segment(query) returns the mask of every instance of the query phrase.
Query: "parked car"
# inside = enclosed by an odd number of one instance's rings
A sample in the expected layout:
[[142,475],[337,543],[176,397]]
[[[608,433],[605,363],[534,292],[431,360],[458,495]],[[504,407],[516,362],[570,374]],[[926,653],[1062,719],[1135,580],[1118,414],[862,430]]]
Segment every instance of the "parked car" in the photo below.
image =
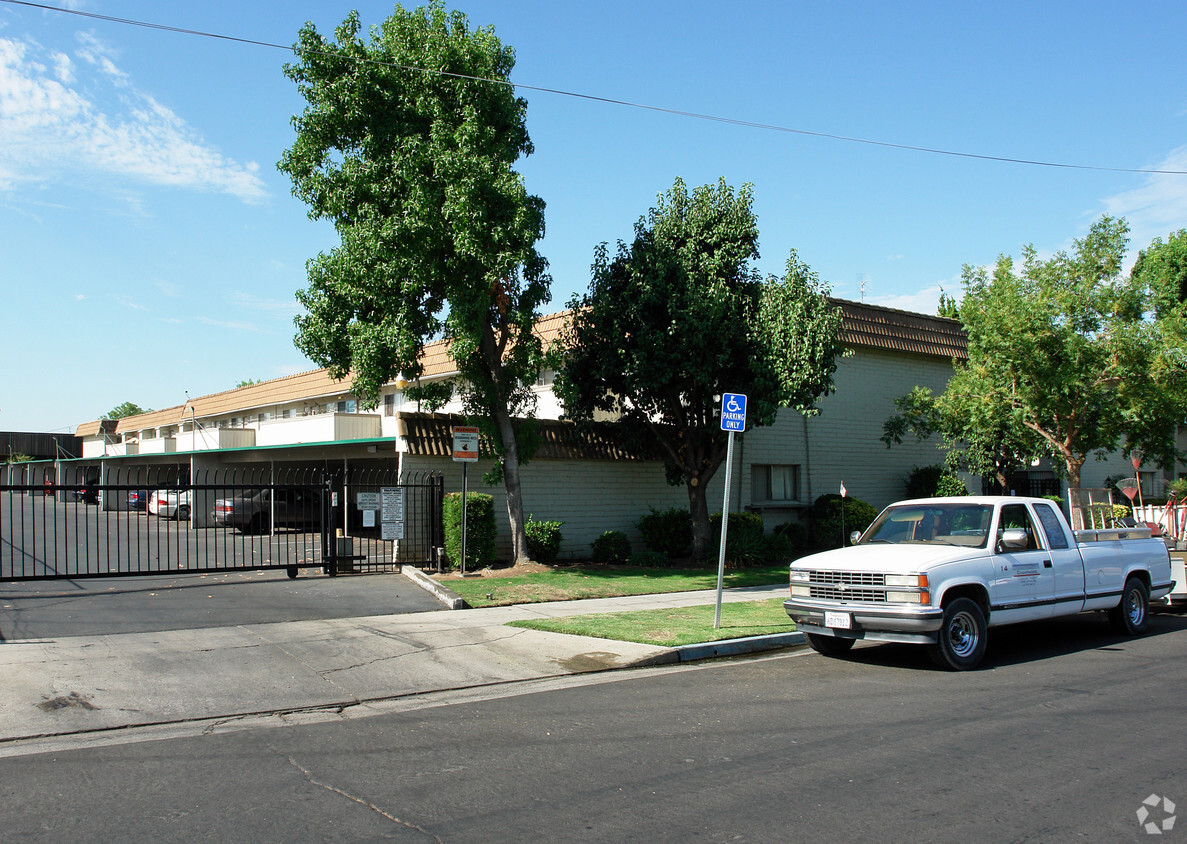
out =
[[161,517],[180,520],[188,520],[190,516],[190,492],[186,490],[153,490],[149,496],[148,501],[148,512]]
[[151,494],[150,490],[133,490],[128,492],[127,501],[128,509],[146,511],[148,508],[149,499]]
[[82,485],[72,490],[72,494],[76,500],[80,500],[84,502],[98,504],[100,491],[99,486],[99,476],[92,476],[85,481]]
[[273,525],[280,527],[315,529],[320,528],[321,522],[322,504],[320,491],[300,488],[285,488],[276,490],[264,489],[216,500],[213,512],[215,525],[234,528],[244,533],[269,533]]

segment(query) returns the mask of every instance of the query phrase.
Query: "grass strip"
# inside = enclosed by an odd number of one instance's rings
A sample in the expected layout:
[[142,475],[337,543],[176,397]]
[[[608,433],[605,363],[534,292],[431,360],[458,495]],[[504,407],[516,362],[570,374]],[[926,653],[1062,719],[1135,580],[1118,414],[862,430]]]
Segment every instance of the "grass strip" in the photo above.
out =
[[[677,569],[612,566],[567,566],[550,571],[505,577],[483,577],[444,580],[443,584],[462,598],[472,608],[529,603],[716,589],[716,568]],[[726,570],[723,583],[724,588],[733,588],[787,583],[788,571],[786,563],[777,565]]]
[[782,597],[768,600],[722,603],[721,626],[714,629],[715,604],[675,608],[573,616],[551,619],[538,619],[510,622],[509,626],[669,647],[795,631],[795,626],[784,610]]

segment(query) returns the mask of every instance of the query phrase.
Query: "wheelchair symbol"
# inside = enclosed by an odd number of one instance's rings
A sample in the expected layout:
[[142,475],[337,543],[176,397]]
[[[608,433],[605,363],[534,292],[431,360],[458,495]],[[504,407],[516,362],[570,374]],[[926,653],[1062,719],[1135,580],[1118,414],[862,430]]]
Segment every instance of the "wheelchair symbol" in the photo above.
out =
[[737,401],[735,397],[731,396],[726,406],[727,412],[736,413],[741,411],[742,407]]

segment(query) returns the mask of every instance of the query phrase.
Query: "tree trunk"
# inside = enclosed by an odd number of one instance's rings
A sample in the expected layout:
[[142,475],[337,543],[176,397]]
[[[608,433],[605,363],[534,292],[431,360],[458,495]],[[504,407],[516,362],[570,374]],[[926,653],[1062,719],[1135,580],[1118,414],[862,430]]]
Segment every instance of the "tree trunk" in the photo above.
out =
[[511,534],[513,565],[530,560],[530,554],[527,546],[519,467],[518,445],[513,421],[504,408],[496,408],[492,414],[503,444],[503,476],[509,522]]
[[694,561],[703,561],[712,547],[712,541],[705,485],[696,478],[686,481],[693,532],[693,546],[692,553]]

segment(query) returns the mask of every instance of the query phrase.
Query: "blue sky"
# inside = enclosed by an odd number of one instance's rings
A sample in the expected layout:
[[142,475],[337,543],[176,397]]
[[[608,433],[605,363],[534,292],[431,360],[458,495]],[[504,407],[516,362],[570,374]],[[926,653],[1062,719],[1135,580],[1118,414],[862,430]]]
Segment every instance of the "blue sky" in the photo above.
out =
[[[236,385],[315,368],[293,347],[294,292],[305,286],[304,261],[336,243],[329,224],[311,222],[275,164],[294,137],[290,119],[304,104],[280,67],[290,57],[282,50],[125,25],[0,2],[0,283],[5,364],[0,370],[0,430],[70,431],[125,401],[160,409]],[[452,5],[517,49],[516,83],[798,130],[982,155],[1114,168],[1187,170],[1187,6],[1173,2],[1096,3],[670,2],[466,0]],[[633,225],[678,176],[691,186],[717,181],[754,183],[764,271],[780,273],[792,248],[842,297],[933,313],[941,288],[958,295],[961,265],[988,263],[1031,242],[1044,254],[1066,247],[1103,213],[1125,216],[1132,226],[1130,260],[1154,238],[1187,226],[1187,176],[1040,167],[933,154],[703,120],[524,89],[535,155],[519,163],[530,190],[546,201],[547,236],[539,247],[552,266],[554,311],[587,287],[594,246],[630,237]],[[288,46],[307,19],[328,33],[355,7],[367,26],[391,14],[392,3],[299,0],[170,4],[117,0],[71,0],[76,10]]]

